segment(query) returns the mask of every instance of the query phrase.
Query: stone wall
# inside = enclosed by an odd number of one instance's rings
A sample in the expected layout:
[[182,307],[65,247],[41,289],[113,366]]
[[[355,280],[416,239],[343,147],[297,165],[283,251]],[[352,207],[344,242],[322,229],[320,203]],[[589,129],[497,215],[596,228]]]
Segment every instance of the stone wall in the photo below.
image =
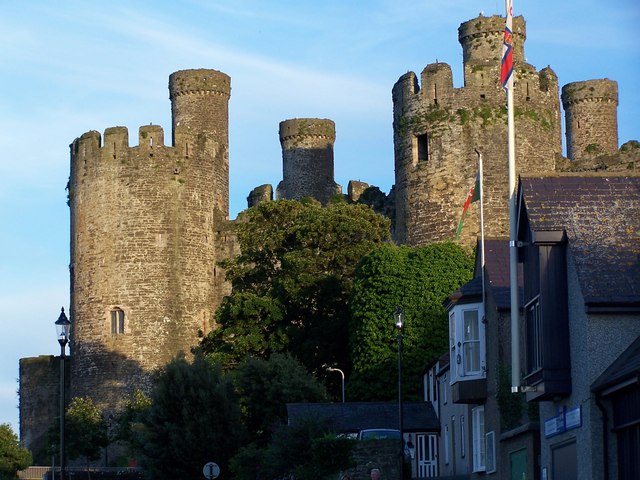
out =
[[334,158],[333,147],[335,140],[335,125],[333,121],[327,119],[307,118],[296,118],[281,122],[279,128],[279,136],[282,147],[283,163],[283,179],[277,187],[277,198],[299,200],[308,196],[312,197],[326,205],[334,194],[341,193],[341,188],[334,182]]
[[[395,234],[397,242],[415,245],[444,240],[453,240],[464,202],[477,174],[477,151],[482,152],[484,164],[484,192],[485,216],[485,234],[492,236],[508,235],[508,205],[507,118],[505,93],[499,83],[500,57],[504,19],[497,16],[487,18],[482,16],[462,24],[458,32],[464,55],[465,87],[454,89],[450,65],[440,63],[428,65],[421,73],[420,84],[414,72],[403,74],[393,88],[395,164],[396,224]],[[518,174],[529,175],[554,171],[556,162],[562,159],[560,110],[557,77],[549,67],[539,71],[524,61],[525,23],[520,16],[514,19],[515,44],[514,52],[516,156]],[[474,245],[479,232],[478,209],[475,204],[468,212],[462,236],[462,243]]]
[[140,127],[137,146],[129,146],[128,130],[122,126],[106,129],[103,139],[96,131],[85,133],[71,144],[71,173],[69,185],[69,200],[71,212],[71,315],[73,323],[72,348],[72,396],[92,396],[100,408],[110,411],[122,407],[134,389],[148,390],[152,371],[162,366],[181,351],[188,354],[200,337],[212,330],[214,311],[229,288],[215,263],[233,251],[233,242],[228,229],[228,102],[230,91],[230,77],[214,70],[189,70],[173,73],[170,80],[173,120],[173,146],[165,146],[163,128],[153,125]]
[[[22,444],[32,451],[34,464],[50,464],[50,458],[47,452],[48,446],[48,430],[59,417],[60,409],[60,358],[49,355],[43,355],[38,357],[22,358],[19,362],[19,387],[20,437]],[[67,357],[66,365],[65,386],[67,393],[69,386],[69,357]],[[67,394],[65,403],[69,404],[69,398]]]
[[572,161],[602,155],[611,155],[617,153],[618,149],[617,115],[618,95],[617,82],[606,79],[600,79],[569,83],[562,88],[562,103],[565,110],[566,122],[567,155]]

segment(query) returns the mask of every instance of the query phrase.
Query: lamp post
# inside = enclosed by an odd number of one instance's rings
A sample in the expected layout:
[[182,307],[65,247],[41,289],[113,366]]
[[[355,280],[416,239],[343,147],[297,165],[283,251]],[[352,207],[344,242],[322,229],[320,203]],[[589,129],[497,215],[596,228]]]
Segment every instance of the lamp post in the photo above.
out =
[[341,383],[342,389],[342,403],[346,402],[345,401],[345,377],[344,372],[340,369],[339,368],[327,367],[327,371],[332,372],[338,372],[341,374],[341,378],[342,384]]
[[398,332],[397,336],[398,346],[398,413],[400,437],[401,448],[400,451],[400,467],[399,476],[400,480],[404,480],[404,445],[403,422],[403,405],[402,382],[402,349],[404,318],[404,314],[402,308],[398,306],[393,313],[396,327]]
[[57,338],[61,348],[60,363],[60,479],[65,480],[65,470],[66,466],[65,451],[65,348],[69,340],[69,335],[71,323],[68,319],[62,307],[60,315],[55,323],[57,334]]

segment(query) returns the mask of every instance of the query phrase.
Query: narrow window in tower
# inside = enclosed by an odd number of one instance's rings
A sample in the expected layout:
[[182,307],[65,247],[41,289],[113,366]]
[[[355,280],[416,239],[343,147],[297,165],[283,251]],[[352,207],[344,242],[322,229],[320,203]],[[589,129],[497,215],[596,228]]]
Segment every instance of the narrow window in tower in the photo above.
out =
[[416,136],[417,142],[417,162],[423,162],[429,160],[429,141],[428,134],[427,133]]
[[124,321],[125,317],[124,311],[118,307],[115,307],[111,312],[111,335],[121,335],[125,333],[125,325]]

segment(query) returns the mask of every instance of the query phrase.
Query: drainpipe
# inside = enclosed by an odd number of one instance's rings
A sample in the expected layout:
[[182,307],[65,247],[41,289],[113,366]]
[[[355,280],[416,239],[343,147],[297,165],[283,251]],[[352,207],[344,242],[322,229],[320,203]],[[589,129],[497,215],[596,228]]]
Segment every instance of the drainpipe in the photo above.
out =
[[601,403],[600,396],[596,393],[595,402],[602,414],[602,435],[603,447],[604,465],[603,480],[609,480],[609,473],[608,456],[609,452],[608,443],[608,420],[609,420],[607,411],[603,404]]

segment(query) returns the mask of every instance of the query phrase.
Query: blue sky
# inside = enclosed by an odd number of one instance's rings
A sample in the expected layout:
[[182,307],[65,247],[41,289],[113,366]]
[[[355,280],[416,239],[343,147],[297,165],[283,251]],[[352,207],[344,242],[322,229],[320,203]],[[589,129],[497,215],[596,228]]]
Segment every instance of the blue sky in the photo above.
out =
[[[504,1],[456,0],[231,0],[47,1],[30,0],[18,2],[3,1],[0,22],[0,153],[0,216],[3,227],[0,231],[0,310],[5,331],[0,352],[0,423],[8,422],[18,430],[17,394],[18,358],[59,353],[53,324],[62,306],[68,309],[69,216],[65,188],[69,173],[69,144],[83,132],[127,125],[133,145],[139,126],[151,123],[162,125],[169,140],[171,124],[167,84],[170,72],[190,68],[214,68],[232,77],[230,108],[230,162],[231,218],[246,207],[246,197],[252,188],[268,182],[275,186],[282,177],[281,152],[277,133],[279,121],[297,117],[330,118],[336,122],[335,179],[345,188],[350,179],[366,181],[388,192],[393,182],[393,156],[391,87],[409,69],[418,73],[435,59],[452,65],[455,86],[462,86],[462,51],[457,39],[458,24],[483,14],[504,14]],[[640,4],[635,0],[568,0],[514,0],[514,12],[527,20],[526,59],[538,69],[550,65],[558,75],[560,84],[604,77],[618,81],[620,104],[618,114],[620,143],[638,138],[640,104]]]

